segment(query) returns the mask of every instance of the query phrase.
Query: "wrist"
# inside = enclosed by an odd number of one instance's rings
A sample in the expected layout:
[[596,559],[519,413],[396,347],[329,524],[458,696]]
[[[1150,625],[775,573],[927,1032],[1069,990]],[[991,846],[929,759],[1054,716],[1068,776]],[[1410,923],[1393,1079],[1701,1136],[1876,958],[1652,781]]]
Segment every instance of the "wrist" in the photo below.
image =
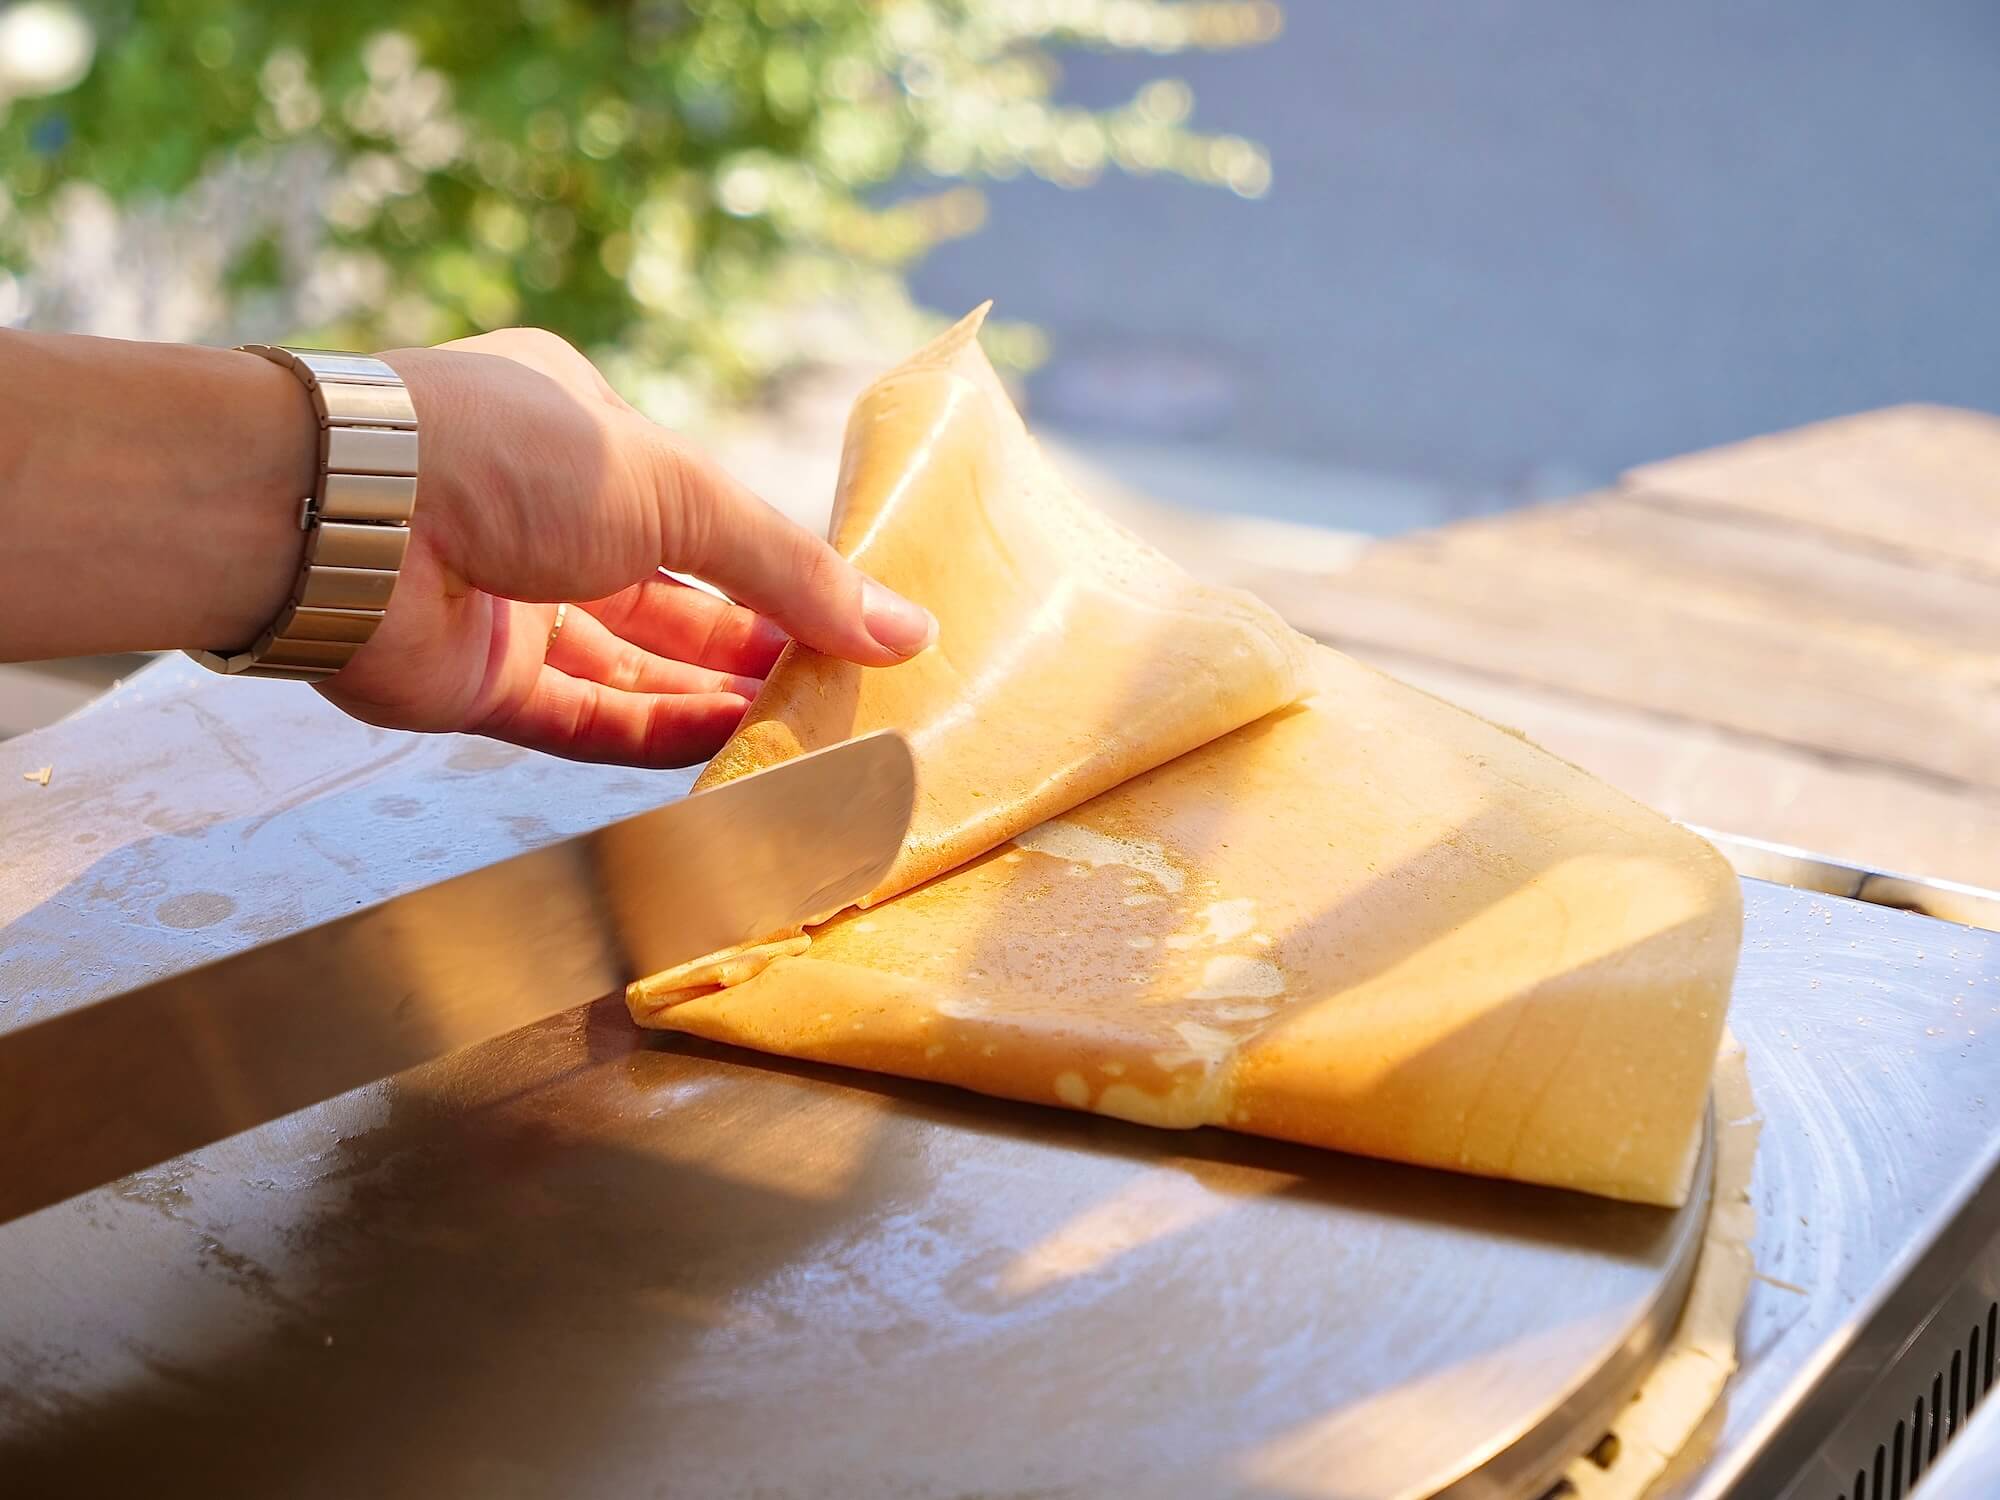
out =
[[247,648],[235,650],[194,649],[189,653],[216,672],[319,680],[342,672],[374,635],[398,581],[409,542],[419,448],[416,418],[406,386],[390,366],[369,355],[248,344],[242,349],[286,372],[309,396],[316,431],[314,484],[297,511],[304,538],[301,560],[284,606]]
[[182,439],[173,458],[181,492],[209,529],[206,536],[179,537],[186,564],[206,579],[204,590],[165,643],[170,646],[228,651],[246,647],[258,637],[289,598],[304,548],[299,509],[317,481],[319,429],[308,392],[287,372],[254,355],[231,350],[202,349],[188,371],[194,407],[212,412],[217,431]]
[[9,481],[0,492],[0,518],[11,535],[0,570],[0,638],[14,658],[198,646],[237,647],[254,638],[284,601],[300,557],[297,505],[314,483],[317,428],[306,393],[284,372],[251,355],[221,350],[76,337],[14,334],[0,363],[0,404],[10,435]]
[[421,431],[423,460],[419,468],[411,526],[413,537],[423,535],[437,552],[456,552],[456,548],[440,544],[440,535],[451,532],[460,509],[459,490],[469,482],[471,494],[492,493],[492,475],[466,474],[468,457],[453,444],[453,435],[463,427],[465,403],[451,377],[456,356],[449,348],[400,348],[375,354],[403,383]]

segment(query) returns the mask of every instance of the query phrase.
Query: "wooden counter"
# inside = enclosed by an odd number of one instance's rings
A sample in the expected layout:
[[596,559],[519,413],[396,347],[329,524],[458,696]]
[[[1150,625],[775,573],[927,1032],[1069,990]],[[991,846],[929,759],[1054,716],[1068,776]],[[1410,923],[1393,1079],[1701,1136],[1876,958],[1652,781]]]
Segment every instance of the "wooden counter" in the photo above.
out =
[[1852,863],[2000,888],[2000,419],[1958,410],[1901,406],[1640,468],[1607,492],[1374,543],[1337,571],[1242,565],[1234,571],[1304,630],[1509,726],[1674,816],[1725,831],[1806,847]]

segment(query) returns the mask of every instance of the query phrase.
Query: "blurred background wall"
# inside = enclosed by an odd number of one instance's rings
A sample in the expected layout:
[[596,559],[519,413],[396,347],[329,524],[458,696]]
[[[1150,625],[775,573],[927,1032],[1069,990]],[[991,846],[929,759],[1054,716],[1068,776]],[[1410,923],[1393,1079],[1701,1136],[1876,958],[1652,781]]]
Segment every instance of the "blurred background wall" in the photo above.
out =
[[[1929,399],[2000,411],[2000,5],[1988,0],[1780,0],[1606,6],[1591,0],[1401,0],[1393,6],[1293,0],[1276,45],[1180,62],[1208,126],[1252,136],[1270,149],[1274,180],[1260,202],[1111,179],[1084,196],[1023,182],[994,188],[990,226],[917,270],[918,293],[945,307],[985,294],[1050,329],[1052,357],[1032,386],[1040,419],[1112,440],[1204,444],[1303,461],[1257,495],[1232,491],[1218,465],[1196,466],[1212,502],[1312,515],[1315,466],[1424,480],[1437,504],[1473,508],[1588,488],[1637,463],[1886,403]],[[1078,98],[1112,98],[1131,83],[1132,61],[1091,57],[1066,68]],[[1173,461],[1154,461],[1146,476],[1192,498]]]

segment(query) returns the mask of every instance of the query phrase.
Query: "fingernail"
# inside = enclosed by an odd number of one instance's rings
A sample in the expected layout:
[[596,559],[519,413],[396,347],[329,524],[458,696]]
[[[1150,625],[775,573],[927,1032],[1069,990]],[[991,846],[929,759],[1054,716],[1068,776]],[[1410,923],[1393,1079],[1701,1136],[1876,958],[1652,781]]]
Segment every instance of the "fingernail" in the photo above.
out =
[[878,644],[905,657],[915,656],[934,642],[938,632],[937,621],[928,610],[870,579],[863,579],[863,615],[865,627]]

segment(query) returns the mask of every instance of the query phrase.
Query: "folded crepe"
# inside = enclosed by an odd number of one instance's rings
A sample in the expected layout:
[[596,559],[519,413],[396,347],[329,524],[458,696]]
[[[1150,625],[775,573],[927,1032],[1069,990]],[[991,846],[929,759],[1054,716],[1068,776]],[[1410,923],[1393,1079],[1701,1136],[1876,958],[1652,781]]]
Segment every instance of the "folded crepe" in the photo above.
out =
[[1176,564],[1085,505],[1047,465],[977,343],[983,306],[862,393],[849,420],[829,540],[864,571],[930,608],[941,623],[936,646],[895,669],[865,669],[794,644],[787,646],[741,726],[697,781],[697,790],[881,727],[900,728],[910,740],[918,769],[917,807],[901,854],[883,882],[858,904],[865,908],[935,876],[1122,781],[1294,700],[1305,690],[1305,641],[1250,594],[1200,585]]
[[1529,743],[1322,647],[1303,650],[1252,601],[1196,587],[1155,554],[1090,521],[1042,468],[990,374],[965,377],[971,328],[963,325],[864,396],[850,429],[836,539],[883,581],[929,602],[945,621],[939,662],[863,672],[794,650],[708,780],[885,724],[911,733],[925,796],[921,827],[871,910],[632,987],[627,1000],[640,1024],[1173,1128],[1208,1124],[1406,1161],[1670,1205],[1685,1199],[1741,935],[1735,877],[1706,843]]
[[1383,1157],[1669,1205],[1685,1196],[1741,934],[1734,874],[1706,843],[1523,740],[1325,649],[1316,658],[1317,695],[1124,784],[948,876],[867,913],[849,912],[746,982],[640,1016],[641,1021],[782,1054],[957,1084],[983,1092],[1180,1128],[1209,1124]]

